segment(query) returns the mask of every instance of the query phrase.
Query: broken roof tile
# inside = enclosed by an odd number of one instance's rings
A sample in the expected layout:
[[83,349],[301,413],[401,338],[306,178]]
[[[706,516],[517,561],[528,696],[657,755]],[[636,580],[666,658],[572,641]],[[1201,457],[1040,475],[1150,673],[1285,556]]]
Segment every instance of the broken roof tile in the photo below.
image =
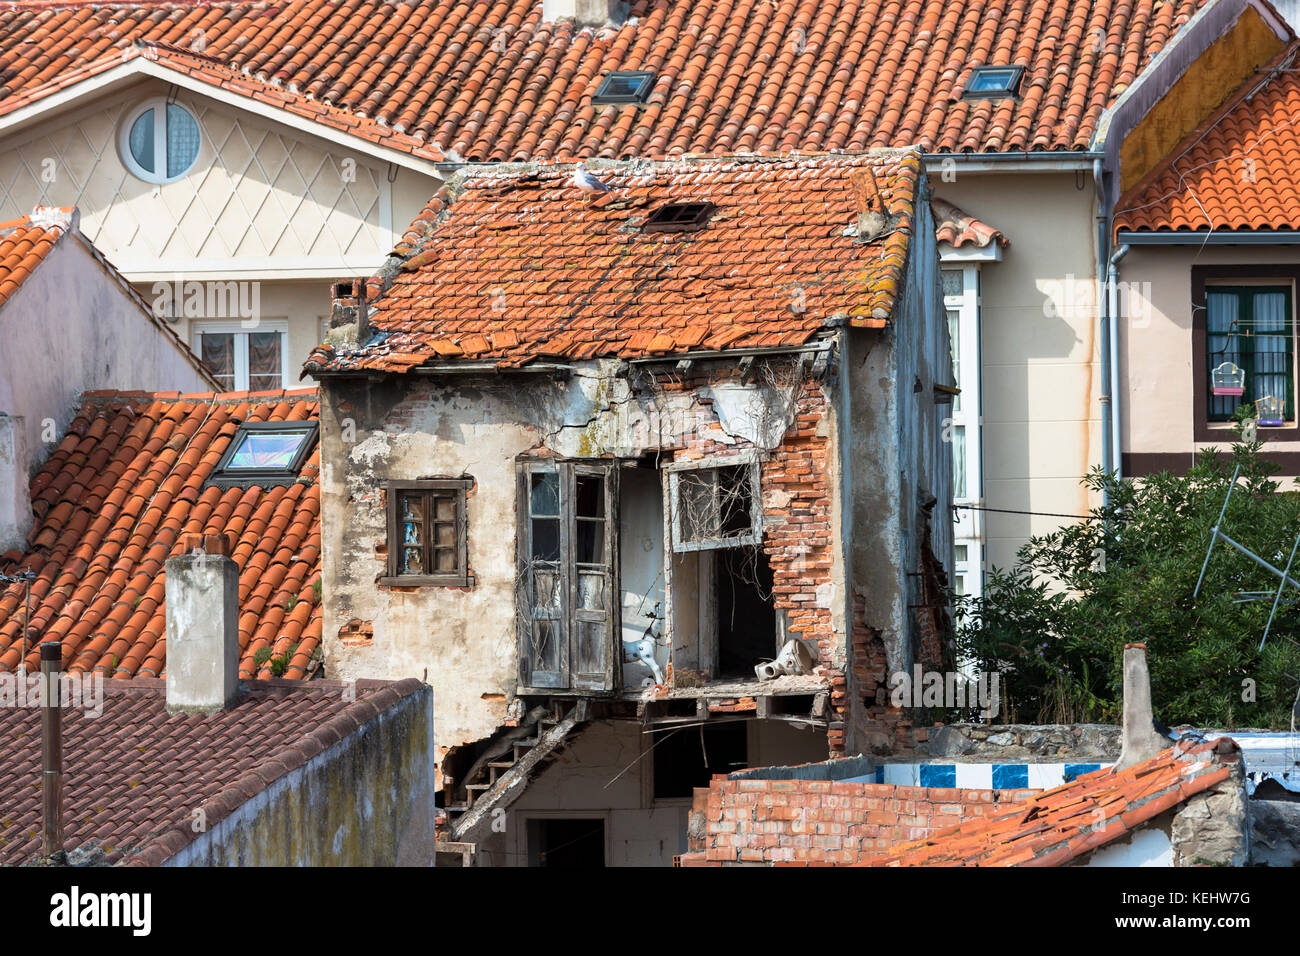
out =
[[1022,802],[993,809],[989,814],[970,818],[953,827],[938,830],[923,839],[895,846],[858,864],[868,866],[1058,866],[1129,833],[1192,796],[1225,781],[1241,758],[1239,747],[1227,737],[1209,741],[1183,740],[1149,760],[1117,772],[1108,767],[1082,775],[1059,787],[1031,795]]
[[[658,164],[613,163],[595,170],[619,197],[635,191],[656,206],[671,201],[711,202],[716,212],[705,228],[685,233],[643,232],[638,210],[599,211],[570,185],[571,167],[558,165],[520,171],[471,169],[442,188],[397,248],[404,268],[384,267],[392,282],[373,302],[369,325],[383,336],[359,349],[316,348],[307,360],[307,372],[404,371],[423,361],[471,358],[514,367],[535,359],[579,359],[672,354],[690,350],[791,345],[809,341],[842,317],[865,327],[882,328],[893,314],[906,266],[922,166],[919,150],[877,150],[857,156],[824,156],[768,160],[733,158]],[[854,177],[870,178],[878,232],[858,234],[864,204]],[[479,228],[505,215],[527,222],[520,233]],[[524,191],[503,188],[523,175],[534,188]],[[515,240],[527,239],[526,260]]]

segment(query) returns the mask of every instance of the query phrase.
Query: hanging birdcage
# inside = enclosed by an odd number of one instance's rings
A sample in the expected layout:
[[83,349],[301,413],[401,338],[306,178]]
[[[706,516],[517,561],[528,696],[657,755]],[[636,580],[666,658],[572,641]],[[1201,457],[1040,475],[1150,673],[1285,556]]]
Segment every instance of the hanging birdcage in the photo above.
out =
[[1245,370],[1230,362],[1225,361],[1212,370],[1212,391],[1215,396],[1240,396],[1244,393],[1245,375]]
[[1256,411],[1256,416],[1259,426],[1279,426],[1284,424],[1284,400],[1273,396],[1266,396],[1255,401]]

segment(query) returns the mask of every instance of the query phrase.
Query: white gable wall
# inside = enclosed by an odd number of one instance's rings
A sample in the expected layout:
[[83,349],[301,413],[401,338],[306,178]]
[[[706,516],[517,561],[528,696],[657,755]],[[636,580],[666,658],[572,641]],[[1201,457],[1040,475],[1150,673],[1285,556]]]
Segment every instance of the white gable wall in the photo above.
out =
[[157,326],[121,284],[74,235],[65,235],[0,310],[0,410],[24,417],[30,467],[35,470],[62,438],[82,391],[105,388],[153,390],[208,391],[212,387],[193,357]]

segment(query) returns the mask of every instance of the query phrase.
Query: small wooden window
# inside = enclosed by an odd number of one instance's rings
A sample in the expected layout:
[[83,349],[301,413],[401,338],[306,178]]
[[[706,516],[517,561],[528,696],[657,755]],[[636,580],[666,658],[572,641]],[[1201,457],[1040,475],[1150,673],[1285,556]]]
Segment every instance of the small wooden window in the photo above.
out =
[[466,500],[472,479],[447,479],[443,480],[397,481],[388,483],[388,575],[379,583],[400,586],[467,586],[471,583],[468,570],[467,548]]
[[669,466],[672,519],[672,547],[675,552],[699,551],[760,544],[762,536],[762,515],[759,466],[757,458],[745,455],[715,458]]

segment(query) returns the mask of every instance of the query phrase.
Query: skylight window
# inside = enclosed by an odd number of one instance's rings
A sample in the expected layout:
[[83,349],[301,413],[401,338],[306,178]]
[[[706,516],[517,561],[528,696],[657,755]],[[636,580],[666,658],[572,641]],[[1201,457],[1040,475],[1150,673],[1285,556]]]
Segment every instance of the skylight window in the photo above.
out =
[[637,104],[645,102],[652,88],[655,74],[647,71],[618,71],[607,74],[591,99],[596,105],[619,104]]
[[661,206],[648,217],[642,227],[644,233],[662,232],[687,232],[702,229],[710,219],[715,208],[714,203],[704,202],[702,203],[672,203]]
[[297,478],[303,464],[315,445],[318,428],[317,422],[247,422],[242,424],[221,458],[210,480],[212,484],[239,485],[290,483]]
[[979,66],[974,69],[962,95],[965,99],[991,99],[1018,95],[1019,87],[1025,68],[1018,66]]

